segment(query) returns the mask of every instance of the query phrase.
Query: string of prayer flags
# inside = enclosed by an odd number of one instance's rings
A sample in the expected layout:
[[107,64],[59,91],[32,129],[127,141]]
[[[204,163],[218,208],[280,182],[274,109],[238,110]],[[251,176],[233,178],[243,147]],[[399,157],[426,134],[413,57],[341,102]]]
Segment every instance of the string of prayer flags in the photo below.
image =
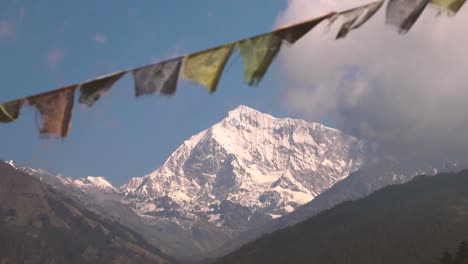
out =
[[446,10],[450,12],[451,14],[455,14],[459,11],[466,1],[467,0],[431,0],[431,4],[436,6],[444,10]]
[[429,0],[389,0],[387,7],[386,18],[386,23],[399,27],[399,31],[403,34],[408,32],[419,17],[429,2]]
[[276,33],[269,33],[260,36],[238,42],[239,51],[243,60],[244,68],[244,77],[249,86],[257,86],[260,82],[267,71],[270,65],[280,50],[282,42],[282,38]]
[[185,79],[194,81],[206,87],[210,93],[215,92],[221,75],[229,58],[232,53],[233,48],[233,44],[229,44],[208,50],[188,55],[185,57],[183,75]]
[[42,117],[42,126],[39,133],[43,136],[52,135],[58,136],[63,138],[67,136],[71,125],[72,110],[74,102],[74,95],[77,86],[75,84],[74,86],[66,87],[60,90],[49,93],[31,97],[27,99],[30,105],[35,106],[39,111]]
[[327,19],[336,14],[335,12],[332,12],[328,14],[302,23],[291,26],[282,27],[282,28],[275,31],[282,39],[287,41],[289,44],[293,44],[303,37],[305,35],[324,20]]
[[0,104],[0,122],[3,123],[7,123],[15,121],[18,117],[20,113],[20,110],[22,106],[23,102],[23,100],[14,100],[16,101],[12,101],[2,104]]
[[339,14],[344,17],[344,22],[337,35],[336,39],[338,39],[346,37],[348,33],[352,30],[357,29],[370,19],[381,7],[385,1],[380,1],[356,8],[346,12]]
[[[284,43],[294,44],[324,20],[329,20],[331,24],[342,16],[344,20],[336,37],[337,39],[346,37],[351,31],[360,27],[375,15],[381,8],[385,0],[375,0],[375,2],[341,12],[332,12],[326,15],[295,24],[282,27],[271,32],[226,44],[207,50],[201,51],[147,66],[120,71],[109,75],[37,95],[0,104],[0,123],[9,123],[14,121],[19,117],[22,106],[27,103],[37,108],[42,117],[41,135],[55,135],[63,138],[67,136],[70,128],[75,91],[79,88],[80,93],[79,102],[91,107],[119,80],[128,72],[132,72],[134,80],[134,92],[136,97],[157,93],[171,95],[176,92],[179,76],[182,70],[182,77],[206,87],[210,93],[215,92],[222,74],[234,49],[238,47],[243,63],[243,76],[249,86],[257,86],[261,81]],[[452,14],[456,14],[467,0],[387,0],[386,23],[399,27],[400,34],[408,32],[429,3]]]
[[182,57],[172,60],[152,65],[134,70],[133,73],[135,88],[135,96],[139,96],[152,94],[158,92],[164,94],[170,95],[175,93],[178,81],[179,74],[182,63]]
[[79,102],[88,106],[89,107],[93,106],[96,101],[109,90],[111,89],[115,82],[117,82],[127,71],[123,71],[114,74],[96,79],[85,83],[80,85],[80,95]]

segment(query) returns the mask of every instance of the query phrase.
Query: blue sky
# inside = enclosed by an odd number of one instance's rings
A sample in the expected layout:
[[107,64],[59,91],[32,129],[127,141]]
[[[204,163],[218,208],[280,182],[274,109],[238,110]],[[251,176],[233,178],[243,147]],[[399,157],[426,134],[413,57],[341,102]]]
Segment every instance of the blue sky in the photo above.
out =
[[[6,101],[89,79],[121,69],[138,66],[268,31],[273,28],[276,19],[287,4],[285,0],[252,1],[248,0],[228,1],[209,0],[195,1],[66,1],[60,0],[40,1],[2,0],[0,4],[0,68],[2,79],[0,101]],[[71,177],[106,176],[116,185],[121,185],[131,177],[142,176],[159,167],[170,154],[187,138],[209,127],[223,118],[227,112],[241,103],[276,116],[293,116],[283,107],[282,99],[286,90],[275,63],[258,88],[250,88],[242,81],[242,60],[237,60],[224,74],[218,87],[218,92],[209,95],[204,88],[180,80],[177,94],[170,98],[155,96],[135,99],[131,76],[127,75],[114,86],[110,94],[103,98],[92,108],[87,109],[76,103],[73,115],[71,134],[64,140],[43,140],[38,137],[36,110],[29,108],[24,109],[18,122],[0,126],[2,141],[1,159],[12,159],[26,165],[64,174]]]

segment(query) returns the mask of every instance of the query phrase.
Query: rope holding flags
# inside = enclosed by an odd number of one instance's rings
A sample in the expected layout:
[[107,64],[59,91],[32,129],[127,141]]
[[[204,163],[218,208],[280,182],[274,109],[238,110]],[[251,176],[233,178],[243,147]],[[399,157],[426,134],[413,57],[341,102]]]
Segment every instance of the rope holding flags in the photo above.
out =
[[[204,86],[211,93],[215,92],[227,62],[234,51],[238,50],[243,61],[244,73],[244,79],[249,86],[257,86],[261,81],[275,58],[285,43],[292,45],[325,20],[329,20],[330,24],[335,23],[338,18],[343,18],[343,22],[335,39],[345,38],[351,31],[359,28],[368,21],[381,9],[386,0],[382,0],[340,12],[332,12],[317,18],[286,26],[270,32],[229,43],[180,57],[141,67],[119,71],[108,75],[36,95],[14,100],[0,104],[0,123],[9,123],[18,120],[22,106],[29,105],[35,107],[42,117],[42,124],[39,130],[41,136],[51,136],[65,138],[70,131],[75,92],[80,91],[79,103],[91,107],[104,95],[126,74],[131,72],[134,80],[134,93],[136,97],[153,94],[172,95],[176,92],[180,71],[183,78]],[[450,15],[455,15],[462,7],[467,0],[387,0],[386,17],[386,24],[398,27],[400,35],[408,32],[429,4]]]

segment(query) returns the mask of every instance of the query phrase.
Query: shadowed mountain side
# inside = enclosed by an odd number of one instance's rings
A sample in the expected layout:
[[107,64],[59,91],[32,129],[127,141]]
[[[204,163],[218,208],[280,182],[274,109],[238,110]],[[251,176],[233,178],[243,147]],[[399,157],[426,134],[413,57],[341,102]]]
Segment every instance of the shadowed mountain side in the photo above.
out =
[[436,173],[437,169],[443,171],[450,171],[459,170],[460,166],[452,163],[448,164],[404,164],[400,162],[380,161],[369,164],[353,173],[348,177],[337,183],[330,188],[319,195],[312,201],[300,207],[293,212],[283,217],[274,220],[257,229],[242,234],[209,254],[211,259],[226,255],[238,249],[243,245],[249,242],[256,240],[262,236],[298,223],[311,217],[342,202],[354,200],[365,197],[377,190],[389,185],[405,183],[410,180],[415,176],[425,174],[427,175]]
[[458,242],[468,237],[468,170],[457,173],[445,173],[434,176],[419,176],[410,182],[402,185],[395,185],[384,188],[365,198],[356,201],[343,203],[294,226],[273,233],[243,247],[239,250],[221,259],[216,263],[325,263],[329,264],[360,263],[384,264],[397,263],[403,264],[430,263],[444,250],[454,248]]
[[9,165],[0,160],[0,263],[173,263],[172,259],[165,255],[145,241],[140,235],[116,222],[108,221],[79,206],[73,201],[32,177],[15,169]]

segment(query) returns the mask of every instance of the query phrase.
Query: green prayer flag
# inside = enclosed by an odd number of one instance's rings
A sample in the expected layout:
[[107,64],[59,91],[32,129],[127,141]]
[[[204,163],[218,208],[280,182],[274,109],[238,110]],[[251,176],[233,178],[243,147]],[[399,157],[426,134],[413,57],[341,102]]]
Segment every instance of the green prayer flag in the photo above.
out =
[[270,65],[280,50],[282,43],[282,38],[274,33],[270,33],[242,41],[238,43],[238,45],[244,66],[244,78],[250,86],[254,85],[254,86],[258,85],[267,71]]
[[219,47],[185,56],[183,75],[185,79],[194,81],[204,86],[208,89],[210,93],[215,92],[221,75],[230,56],[232,52],[233,48],[232,44]]
[[12,101],[2,104],[0,104],[0,123],[7,123],[15,121],[18,118],[22,104],[22,100],[14,100],[16,101]]
[[448,10],[454,14],[455,14],[459,11],[466,1],[467,0],[431,0],[431,4],[436,6],[442,9]]

